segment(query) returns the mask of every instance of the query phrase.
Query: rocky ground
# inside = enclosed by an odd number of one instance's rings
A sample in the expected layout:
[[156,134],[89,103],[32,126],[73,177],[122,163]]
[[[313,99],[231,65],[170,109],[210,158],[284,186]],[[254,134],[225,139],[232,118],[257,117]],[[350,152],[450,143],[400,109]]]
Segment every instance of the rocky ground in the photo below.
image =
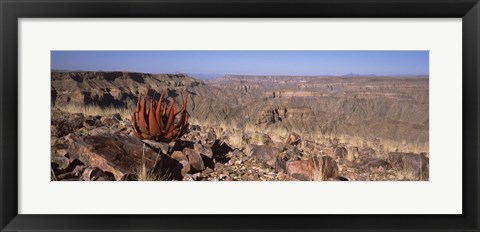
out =
[[197,125],[190,125],[189,132],[180,139],[169,144],[146,140],[142,141],[132,136],[132,129],[130,120],[118,114],[103,116],[88,116],[80,113],[72,114],[53,108],[51,119],[51,180],[90,181],[105,181],[168,180],[201,181],[281,181],[304,180],[362,181],[375,180],[428,180],[429,166],[429,159],[426,153],[418,154],[398,151],[394,152],[384,151],[381,139],[366,139],[363,145],[358,147],[349,145],[337,138],[328,138],[316,139],[304,137],[292,132],[286,138],[256,132],[208,127]]

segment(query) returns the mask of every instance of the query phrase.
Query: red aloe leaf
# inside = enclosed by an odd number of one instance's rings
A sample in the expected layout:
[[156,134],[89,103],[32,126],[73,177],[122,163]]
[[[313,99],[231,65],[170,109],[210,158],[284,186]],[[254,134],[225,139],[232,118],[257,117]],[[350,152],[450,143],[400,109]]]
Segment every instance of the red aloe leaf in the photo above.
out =
[[179,137],[183,136],[186,132],[187,134],[188,128],[188,124],[189,126],[188,122],[181,130],[179,134]]
[[172,102],[173,106],[173,110],[174,118],[177,113],[177,106],[174,98],[173,100],[173,104]]
[[144,139],[137,131],[133,131],[134,136],[135,136],[140,139],[143,140]]
[[152,99],[150,104],[150,108],[148,114],[148,119],[149,131],[150,135],[154,136],[154,137],[159,135],[160,133],[160,129],[157,122],[155,115],[154,102],[154,100]]
[[170,141],[176,138],[176,136],[178,132],[178,130],[174,130],[170,131],[170,132],[166,134],[164,138],[168,141]]
[[138,125],[142,133],[148,132],[148,125],[146,121],[146,99],[143,99],[142,101],[140,110],[139,115]]
[[143,137],[143,139],[150,139],[153,137],[151,136],[150,135],[145,133],[141,133],[141,137]]
[[163,99],[165,94],[163,91],[162,94],[161,93],[160,98],[157,104],[155,113],[158,125],[159,125],[160,130],[164,130],[165,126],[162,120],[161,107],[163,103]]
[[174,123],[175,116],[174,111],[176,108],[176,104],[174,99],[169,107],[169,110],[167,110],[168,116],[168,120],[166,126],[166,131],[170,131]]
[[162,131],[165,131],[166,126],[168,119],[167,114],[166,116],[167,108],[167,103],[165,100],[164,104],[163,109],[161,116],[163,125],[163,127]]
[[188,117],[185,111],[181,111],[178,113],[182,113],[180,118],[177,123],[174,127],[175,128],[179,128],[185,125],[186,121],[188,118]]
[[139,129],[137,124],[136,115],[135,117],[136,113],[132,113],[131,115],[133,128],[134,128],[134,131],[139,131]]
[[183,126],[185,126],[183,127],[187,126],[188,122],[188,112],[185,111],[185,121]]

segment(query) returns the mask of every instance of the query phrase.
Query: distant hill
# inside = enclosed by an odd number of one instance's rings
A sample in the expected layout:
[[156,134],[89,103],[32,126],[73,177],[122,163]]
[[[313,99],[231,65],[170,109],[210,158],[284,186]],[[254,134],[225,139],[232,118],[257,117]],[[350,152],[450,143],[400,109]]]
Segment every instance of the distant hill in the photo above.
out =
[[374,77],[377,75],[373,74],[367,74],[365,75],[353,73],[350,73],[342,76],[347,77]]

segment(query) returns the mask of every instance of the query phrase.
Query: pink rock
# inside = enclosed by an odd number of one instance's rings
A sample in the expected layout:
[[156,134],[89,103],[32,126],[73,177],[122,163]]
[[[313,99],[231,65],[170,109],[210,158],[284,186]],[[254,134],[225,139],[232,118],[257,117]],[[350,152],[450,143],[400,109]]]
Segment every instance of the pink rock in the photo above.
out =
[[314,169],[314,165],[312,161],[313,160],[297,160],[295,161],[288,161],[286,165],[286,170],[288,174],[289,174],[295,179],[304,181],[313,180]]

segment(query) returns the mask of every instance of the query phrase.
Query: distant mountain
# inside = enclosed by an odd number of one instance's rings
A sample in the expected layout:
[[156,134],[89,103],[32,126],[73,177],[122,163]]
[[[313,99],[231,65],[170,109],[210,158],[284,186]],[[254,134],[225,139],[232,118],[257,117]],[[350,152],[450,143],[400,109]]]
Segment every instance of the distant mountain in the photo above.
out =
[[201,80],[206,80],[222,77],[225,75],[223,74],[206,74],[192,73],[188,73],[186,74],[196,79]]
[[373,77],[377,75],[373,74],[360,74],[354,73],[350,73],[342,76],[347,77]]

